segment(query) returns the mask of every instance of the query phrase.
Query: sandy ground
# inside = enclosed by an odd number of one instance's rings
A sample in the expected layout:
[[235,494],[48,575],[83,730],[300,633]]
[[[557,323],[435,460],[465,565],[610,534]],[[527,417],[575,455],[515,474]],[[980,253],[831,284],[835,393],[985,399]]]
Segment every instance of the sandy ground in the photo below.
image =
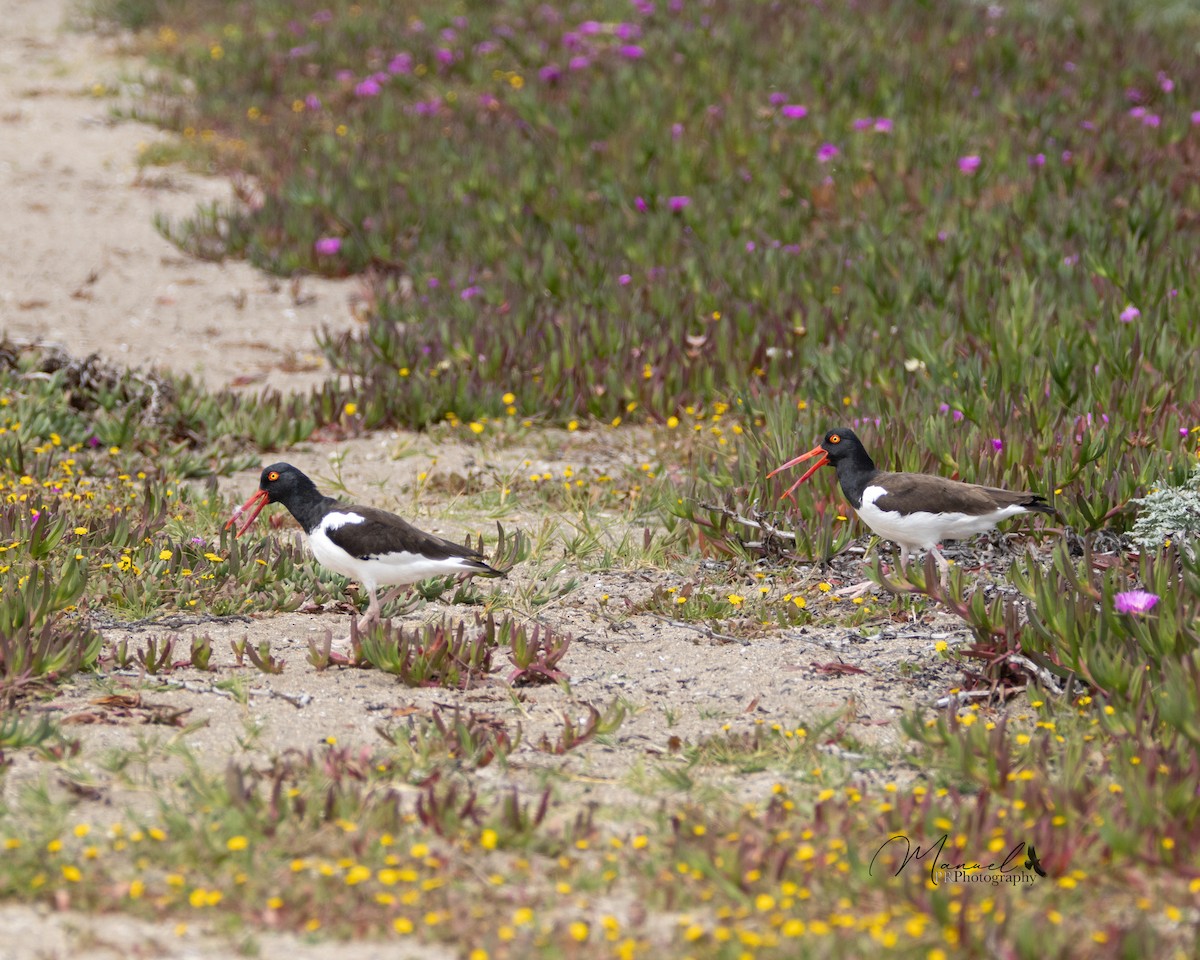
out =
[[[299,299],[291,288],[238,263],[219,265],[188,260],[155,231],[154,213],[183,216],[199,202],[227,195],[227,185],[176,171],[143,175],[136,166],[138,145],[166,135],[142,124],[109,122],[111,100],[91,95],[95,83],[113,88],[136,74],[137,64],[120,60],[116,41],[65,30],[66,0],[5,0],[0,21],[0,216],[5,227],[4,256],[0,257],[0,319],[5,334],[55,343],[76,356],[97,351],[109,360],[193,373],[209,384],[304,390],[327,373],[312,339],[317,329],[352,325],[353,284],[306,279]],[[965,640],[947,624],[885,622],[867,628],[776,632],[745,645],[716,641],[701,628],[681,627],[649,616],[613,617],[602,604],[603,596],[640,599],[675,576],[656,570],[580,572],[580,586],[566,598],[539,609],[538,617],[576,637],[565,664],[572,691],[543,686],[528,691],[521,720],[526,736],[514,765],[538,762],[530,744],[566,712],[624,697],[638,708],[609,743],[575,751],[563,759],[586,800],[626,800],[621,774],[640,759],[666,757],[672,736],[690,740],[717,733],[725,721],[794,723],[845,710],[856,739],[886,747],[900,743],[894,720],[906,706],[945,690],[954,672],[932,652],[936,639]],[[446,691],[410,691],[379,671],[336,669],[317,674],[305,659],[308,640],[348,629],[344,612],[285,615],[233,622],[107,630],[110,640],[212,636],[216,674],[180,669],[171,678],[190,687],[147,692],[147,699],[191,710],[190,720],[206,722],[189,740],[196,753],[222,763],[250,723],[262,724],[264,749],[309,748],[331,734],[341,743],[375,743],[380,711],[445,701]],[[418,471],[478,472],[478,448],[411,435],[387,434],[289,452],[286,457],[317,478],[332,476],[331,454],[341,457],[344,483],[361,500],[405,511],[421,526],[448,536],[493,529],[489,522],[435,500],[412,511],[411,487]],[[214,958],[235,955],[239,945],[194,929],[181,936],[171,927],[118,916],[92,917],[9,904],[0,908],[0,953],[8,960],[129,957]],[[543,471],[614,459],[636,464],[654,455],[638,431],[618,431],[619,439],[601,448],[583,432],[503,454],[509,467],[531,457]],[[447,951],[419,946],[318,944],[273,935],[257,942],[260,957],[439,960]],[[214,679],[236,672],[229,641],[267,639],[288,667],[270,678],[243,667],[253,690],[244,707],[210,689]],[[99,724],[75,727],[88,753],[131,742],[147,728]],[[500,714],[514,710],[508,691],[499,678],[460,696],[467,706]],[[80,676],[49,707],[63,715],[87,709],[102,681]],[[11,790],[40,774],[34,760],[19,756],[2,787]],[[223,490],[239,501],[255,489],[257,476],[248,473],[223,481]],[[736,789],[761,798],[770,782],[746,776]],[[96,784],[115,809],[124,801],[95,769]],[[516,592],[529,584],[519,569],[497,589]],[[841,661],[865,672],[850,675],[817,667]],[[434,605],[417,614],[437,617],[447,608]],[[797,568],[797,582],[815,575]]]
[[261,274],[242,262],[216,264],[188,259],[158,233],[153,223],[157,213],[175,220],[191,213],[200,203],[229,197],[229,184],[180,171],[138,170],[138,147],[169,136],[144,124],[112,121],[112,111],[126,96],[95,95],[93,90],[129,90],[138,64],[117,57],[118,41],[71,30],[64,24],[72,8],[68,0],[5,0],[0,7],[0,217],[4,227],[4,256],[0,257],[0,321],[11,337],[57,343],[78,356],[98,352],[128,365],[161,366],[196,375],[212,386],[228,384],[298,388],[317,383],[328,373],[313,338],[322,325],[340,329],[350,323],[355,284],[306,277],[298,287]]

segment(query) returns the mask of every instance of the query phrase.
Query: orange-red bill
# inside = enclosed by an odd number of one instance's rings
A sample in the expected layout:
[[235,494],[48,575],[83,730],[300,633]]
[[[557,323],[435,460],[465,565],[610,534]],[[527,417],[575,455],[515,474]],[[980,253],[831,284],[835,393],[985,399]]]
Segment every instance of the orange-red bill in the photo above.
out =
[[240,507],[234,513],[224,527],[228,529],[235,524],[244,513],[253,505],[254,510],[237,531],[235,536],[240,537],[253,523],[263,508],[270,502],[268,491],[260,490],[253,495]]
[[790,498],[794,490],[808,479],[822,466],[829,462],[827,451],[820,445],[811,450],[788,461],[769,473],[768,478],[773,477],[779,473],[813,457],[819,458],[782,494],[781,499]]

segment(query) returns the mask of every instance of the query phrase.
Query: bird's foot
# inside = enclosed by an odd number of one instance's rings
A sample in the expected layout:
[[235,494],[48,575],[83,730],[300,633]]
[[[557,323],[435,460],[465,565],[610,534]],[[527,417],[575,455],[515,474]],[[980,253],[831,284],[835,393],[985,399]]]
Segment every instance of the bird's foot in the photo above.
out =
[[872,581],[868,580],[862,582],[844,587],[834,591],[834,595],[843,599],[856,599],[862,597],[871,592],[878,585]]

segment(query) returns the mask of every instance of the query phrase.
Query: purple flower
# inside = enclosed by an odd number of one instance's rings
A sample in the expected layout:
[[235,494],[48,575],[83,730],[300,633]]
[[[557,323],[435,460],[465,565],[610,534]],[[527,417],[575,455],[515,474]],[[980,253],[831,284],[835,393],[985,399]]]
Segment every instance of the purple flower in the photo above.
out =
[[747,241],[745,245],[745,250],[748,252],[754,252],[756,249],[756,245],[754,241]]
[[543,83],[552,84],[557,82],[561,79],[562,73],[558,65],[552,63],[541,67],[538,72],[539,78]]
[[191,537],[190,541],[193,545],[204,546],[206,543],[205,539],[201,537]]
[[342,244],[342,240],[337,237],[323,237],[316,240],[314,244],[314,250],[317,255],[322,256],[331,256],[335,255],[340,251]]
[[1143,117],[1143,124],[1150,127],[1155,128],[1159,127],[1161,123],[1161,118],[1158,114],[1150,112]]
[[590,20],[580,23],[579,32],[585,35],[595,35],[603,32],[604,26],[597,21]]
[[854,120],[852,125],[854,130],[859,131],[863,131],[871,128],[874,124],[874,118],[868,117],[860,118]]
[[623,286],[627,285],[631,282],[632,278],[630,274],[625,273],[618,276],[618,281],[619,285]]
[[691,203],[690,197],[686,196],[673,196],[668,199],[668,208],[674,212],[678,212],[687,208]]
[[875,132],[884,133],[891,133],[894,125],[892,120],[889,118],[881,117],[875,119],[874,128]]
[[1130,117],[1137,119],[1142,117],[1148,112],[1144,106],[1135,106],[1128,111]]
[[378,95],[382,89],[378,82],[372,78],[368,78],[355,86],[355,94],[360,97],[372,97]]
[[642,47],[635,44],[626,44],[617,48],[617,52],[623,57],[630,59],[641,59],[644,55],[644,51]]
[[828,162],[837,156],[840,151],[836,145],[829,143],[823,143],[817,152],[817,161],[823,164]]
[[939,412],[944,413],[949,412],[950,408],[948,404],[943,402],[939,406]]
[[645,200],[641,196],[635,197],[634,205],[638,212],[646,212],[648,206]]
[[1064,150],[1061,154],[1061,159],[1063,163],[1070,163],[1072,159],[1073,155],[1072,151],[1068,150]]
[[808,115],[808,111],[806,106],[798,104],[787,104],[782,107],[780,112],[783,117],[790,119],[802,119]]
[[952,418],[953,422],[960,422],[964,419],[964,415],[962,411],[955,408],[952,412]]
[[477,44],[474,49],[475,53],[480,56],[485,56],[494,52],[499,49],[499,44],[491,40],[484,40]]
[[1169,93],[1173,92],[1175,86],[1174,81],[1170,78],[1162,70],[1157,74],[1157,78],[1161,90],[1165,93]]
[[440,285],[440,280],[434,276],[430,276],[427,280],[427,284],[430,289],[437,289]]
[[994,452],[1000,452],[1003,448],[1003,443],[1002,439],[997,438],[993,438],[991,442]]
[[442,65],[448,65],[454,62],[456,55],[454,51],[447,48],[438,48],[435,53],[436,58]]
[[1044,166],[1046,162],[1046,158],[1044,153],[1038,153],[1034,155],[1031,155],[1028,159],[1028,165],[1035,168]]
[[681,138],[684,131],[683,125],[680,123],[674,123],[671,128],[671,133],[672,139],[677,140]]
[[635,24],[625,23],[623,22],[616,25],[613,32],[617,38],[627,41],[637,39],[641,34],[641,28]]
[[654,3],[650,2],[650,0],[633,0],[633,4],[638,11],[640,13],[645,16],[649,16],[653,14],[655,8]]
[[1129,323],[1139,318],[1141,314],[1139,309],[1135,306],[1129,305],[1120,313],[1119,318],[1122,322]]
[[476,285],[471,285],[464,288],[460,293],[460,298],[465,301],[470,299],[482,293],[482,288]]
[[1160,600],[1158,595],[1142,590],[1132,590],[1118,593],[1114,595],[1114,607],[1117,613],[1127,613],[1140,614],[1149,612]]
[[319,97],[314,94],[308,94],[305,99],[306,108],[310,111],[315,112],[319,112],[322,108],[322,103]]
[[412,58],[410,54],[402,52],[394,56],[387,66],[388,72],[394,75],[405,74],[411,73],[412,65]]
[[324,9],[314,14],[311,21],[315,24],[321,24],[331,22],[333,18],[333,12],[327,9]]
[[957,163],[960,172],[966,175],[970,175],[975,173],[981,165],[981,158],[977,155],[966,155],[959,158]]
[[354,78],[354,73],[347,69],[343,69],[336,72],[335,77],[338,82],[343,83],[350,83]]
[[1194,125],[1200,125],[1200,111],[1194,111],[1191,115],[1191,123]]
[[779,106],[785,103],[788,98],[784,93],[776,91],[771,93],[768,98],[769,104],[773,106]]
[[590,59],[585,56],[574,56],[569,60],[568,65],[569,69],[573,71],[577,71],[585,69],[590,66]]

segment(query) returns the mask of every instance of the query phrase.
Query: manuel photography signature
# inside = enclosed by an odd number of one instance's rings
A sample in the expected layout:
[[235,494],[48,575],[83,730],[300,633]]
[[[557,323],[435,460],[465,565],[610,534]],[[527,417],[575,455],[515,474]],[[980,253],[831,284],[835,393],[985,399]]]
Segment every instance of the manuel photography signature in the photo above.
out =
[[903,852],[903,856],[893,875],[898,876],[914,861],[928,861],[930,882],[936,885],[940,880],[955,879],[964,881],[1017,882],[1032,882],[1033,876],[1022,876],[1018,871],[1031,871],[1044,878],[1046,873],[1037,855],[1035,847],[1022,841],[1017,842],[1002,861],[985,863],[979,862],[952,863],[944,860],[944,850],[949,838],[948,832],[926,847],[913,843],[906,835],[897,834],[884,841],[872,857],[869,870],[872,875],[876,860],[885,849],[895,843]]

